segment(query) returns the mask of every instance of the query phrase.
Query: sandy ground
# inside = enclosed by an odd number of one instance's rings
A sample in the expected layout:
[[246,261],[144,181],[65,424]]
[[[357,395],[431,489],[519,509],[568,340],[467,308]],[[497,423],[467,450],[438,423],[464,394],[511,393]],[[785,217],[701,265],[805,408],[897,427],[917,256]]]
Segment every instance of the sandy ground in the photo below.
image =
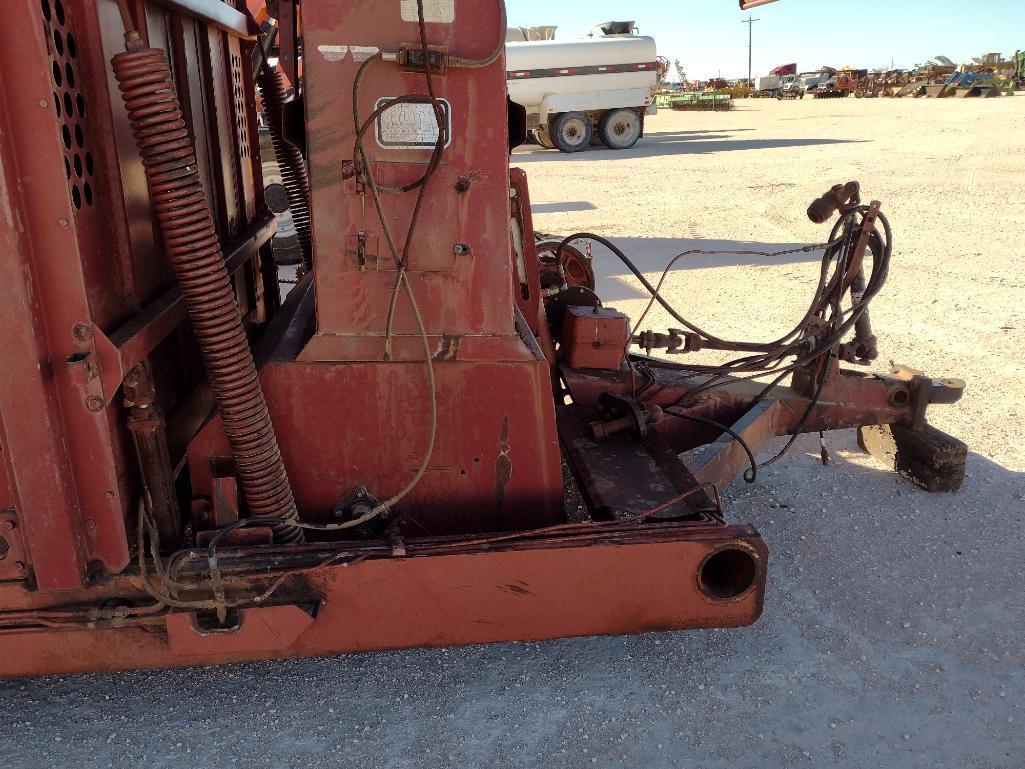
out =
[[[669,257],[694,246],[766,250],[823,240],[825,233],[805,219],[806,204],[835,182],[859,179],[867,196],[882,200],[895,228],[897,245],[888,286],[872,309],[884,361],[891,359],[970,382],[962,405],[934,409],[933,422],[971,444],[967,487],[956,495],[931,496],[916,490],[858,452],[851,433],[828,436],[835,463],[825,468],[817,461],[817,439],[804,444],[753,488],[734,483],[725,496],[732,519],[755,522],[773,551],[764,617],[753,628],[357,656],[337,659],[0,683],[0,752],[6,766],[223,767],[731,767],[1009,767],[1025,766],[1025,616],[1022,520],[1025,509],[1025,451],[1020,440],[1025,412],[1025,312],[1022,308],[1025,256],[1025,97],[985,101],[766,101],[744,104],[731,114],[666,113],[649,120],[647,138],[629,152],[594,151],[578,156],[522,150],[513,159],[530,172],[539,229],[562,233],[588,229],[611,236],[655,276]],[[699,258],[675,272],[669,291],[682,311],[710,330],[766,339],[801,315],[818,265],[806,260],[724,256]],[[617,263],[597,252],[602,292],[619,309],[637,315],[643,296]]]

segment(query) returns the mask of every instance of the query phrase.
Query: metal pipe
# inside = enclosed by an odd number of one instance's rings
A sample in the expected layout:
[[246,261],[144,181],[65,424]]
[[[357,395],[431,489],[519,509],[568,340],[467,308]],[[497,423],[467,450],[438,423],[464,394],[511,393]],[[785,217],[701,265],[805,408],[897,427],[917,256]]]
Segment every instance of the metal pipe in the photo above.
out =
[[134,367],[124,379],[125,404],[130,410],[128,425],[134,442],[144,494],[148,508],[156,523],[162,553],[172,552],[180,546],[182,537],[182,516],[177,500],[163,411],[157,401],[154,383],[148,364],[143,363]]

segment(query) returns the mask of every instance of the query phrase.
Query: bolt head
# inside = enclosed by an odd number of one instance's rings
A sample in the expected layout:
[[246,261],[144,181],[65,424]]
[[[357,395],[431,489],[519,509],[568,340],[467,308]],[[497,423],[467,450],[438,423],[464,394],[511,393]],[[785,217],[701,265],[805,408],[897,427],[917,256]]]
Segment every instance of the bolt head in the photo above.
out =
[[9,531],[14,530],[16,526],[14,522],[10,520],[6,520],[8,521],[4,521],[3,526],[4,529]]
[[89,396],[86,400],[86,406],[88,410],[95,413],[103,410],[105,406],[103,399],[96,396]]

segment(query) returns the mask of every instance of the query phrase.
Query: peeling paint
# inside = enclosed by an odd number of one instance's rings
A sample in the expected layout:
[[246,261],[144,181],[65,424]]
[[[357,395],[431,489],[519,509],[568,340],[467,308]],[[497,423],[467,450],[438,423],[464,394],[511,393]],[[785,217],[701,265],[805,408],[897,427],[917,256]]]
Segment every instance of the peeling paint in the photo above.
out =
[[501,509],[505,498],[505,489],[512,476],[512,461],[510,457],[511,446],[508,441],[509,439],[510,419],[508,415],[503,418],[500,436],[499,453],[496,459],[495,468],[495,501],[497,509]]

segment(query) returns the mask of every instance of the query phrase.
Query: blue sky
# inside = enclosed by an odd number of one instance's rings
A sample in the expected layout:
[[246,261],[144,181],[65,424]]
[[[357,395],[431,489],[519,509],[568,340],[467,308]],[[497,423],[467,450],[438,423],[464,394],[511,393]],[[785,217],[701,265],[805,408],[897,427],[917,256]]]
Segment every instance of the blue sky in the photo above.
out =
[[[755,16],[753,66],[755,77],[781,64],[796,61],[802,71],[825,65],[868,68],[897,66],[904,69],[942,54],[959,63],[986,51],[1000,51],[1006,56],[1025,46],[1025,0],[781,0],[750,12]],[[636,20],[642,33],[655,36],[661,54],[672,60],[679,58],[691,78],[746,77],[748,28],[740,22],[749,12],[740,12],[737,0],[590,0],[581,3],[547,0],[506,0],[511,26],[558,25],[558,37],[578,37],[593,24],[609,20]]]

